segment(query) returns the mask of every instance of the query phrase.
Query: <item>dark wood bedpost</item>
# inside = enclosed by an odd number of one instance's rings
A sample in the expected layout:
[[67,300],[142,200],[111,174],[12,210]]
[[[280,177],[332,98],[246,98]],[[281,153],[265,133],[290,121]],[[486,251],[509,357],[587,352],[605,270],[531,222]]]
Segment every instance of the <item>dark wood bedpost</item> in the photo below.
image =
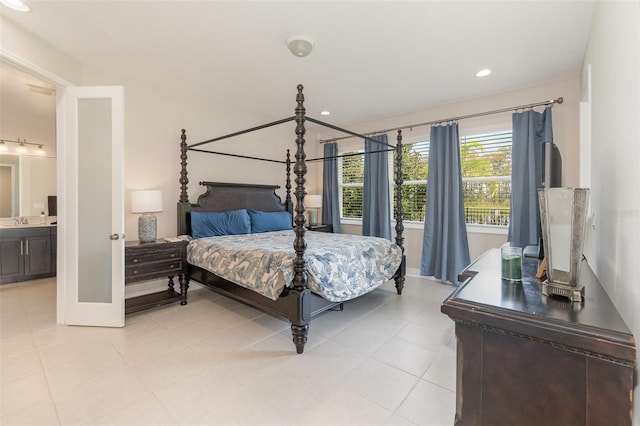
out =
[[180,193],[179,200],[177,204],[177,234],[182,235],[188,233],[186,221],[186,214],[190,209],[190,205],[188,195],[188,184],[189,180],[187,176],[187,153],[188,147],[187,143],[186,130],[182,128],[181,132],[180,155],[181,163],[181,168],[179,181],[180,185]]
[[396,172],[395,181],[396,187],[395,192],[396,214],[396,223],[395,227],[396,233],[396,244],[402,249],[402,261],[399,272],[395,278],[395,286],[398,294],[401,294],[404,287],[406,271],[406,257],[404,254],[404,243],[403,230],[404,232],[403,219],[402,190],[403,179],[402,170],[402,131],[398,130],[396,150]]
[[305,117],[303,86],[299,84],[297,90],[295,114],[296,128],[296,140],[297,150],[295,154],[295,163],[294,170],[296,187],[295,192],[296,200],[294,226],[295,233],[294,248],[296,255],[293,263],[294,267],[294,277],[292,282],[293,290],[298,293],[300,298],[299,311],[295,318],[290,318],[293,341],[298,354],[302,353],[307,339],[309,324],[309,309],[304,309],[303,305],[309,305],[308,278],[304,254],[307,246],[305,239],[306,230],[304,226],[305,220],[305,213],[304,198],[306,194],[305,188],[307,168],[305,161],[306,155],[304,151]]
[[291,187],[292,189],[291,180],[291,162],[290,149],[287,149],[286,154],[286,182],[285,186],[286,190],[286,195],[285,202],[287,207],[287,211],[294,215],[293,205],[291,195]]
[[[180,185],[180,194],[179,201],[177,204],[177,234],[182,235],[188,233],[186,218],[188,210],[190,212],[191,206],[188,197],[188,183],[189,181],[187,175],[187,153],[188,147],[187,143],[186,130],[182,128],[181,133],[180,153],[181,164],[181,168],[179,181]],[[188,271],[184,276],[184,281],[182,273],[179,276],[179,281],[181,296],[181,305],[187,305],[187,296],[190,278]]]
[[187,187],[189,181],[187,175],[187,149],[188,147],[186,141],[186,130],[182,128],[181,133],[181,141],[180,145],[181,157],[181,166],[180,179],[179,179],[181,191],[179,201],[182,202],[189,202],[188,198]]

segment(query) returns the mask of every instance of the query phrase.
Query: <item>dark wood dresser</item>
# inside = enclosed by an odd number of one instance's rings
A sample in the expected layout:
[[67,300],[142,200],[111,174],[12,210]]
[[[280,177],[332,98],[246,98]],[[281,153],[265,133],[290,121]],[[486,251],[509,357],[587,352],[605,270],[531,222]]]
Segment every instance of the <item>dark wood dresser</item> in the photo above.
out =
[[634,337],[585,260],[581,266],[580,279],[585,285],[585,300],[582,305],[569,303],[566,299],[545,297],[541,292],[541,283],[535,277],[539,260],[525,257],[523,264],[523,280],[520,284],[503,281],[500,275],[500,249],[492,249],[479,258],[461,273],[460,281],[467,280],[441,305],[441,311],[454,320],[457,343],[456,425],[516,425],[520,426],[533,425],[632,425],[633,372],[636,358],[636,349]]
[[[159,239],[151,243],[141,243],[137,241],[127,241],[125,245],[125,285],[129,285],[158,278],[168,278],[168,286],[166,290],[140,296],[125,299],[125,313],[131,313],[159,306],[181,300],[181,304],[186,304],[186,292],[184,278],[186,270],[186,241],[170,242]],[[174,276],[178,276],[180,293],[174,289]]]

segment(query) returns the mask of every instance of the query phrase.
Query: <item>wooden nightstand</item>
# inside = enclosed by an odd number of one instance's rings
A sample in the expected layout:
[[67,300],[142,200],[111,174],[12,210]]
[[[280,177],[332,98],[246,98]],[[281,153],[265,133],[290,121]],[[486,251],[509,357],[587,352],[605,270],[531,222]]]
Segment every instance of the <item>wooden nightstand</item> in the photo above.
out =
[[333,229],[332,224],[320,224],[318,225],[306,225],[306,228],[310,231],[322,232],[329,233],[333,233]]
[[[131,313],[175,302],[180,300],[182,305],[186,304],[186,292],[184,276],[186,272],[186,241],[168,242],[160,238],[152,243],[141,243],[137,241],[130,241],[125,243],[125,285],[129,285],[158,278],[168,278],[168,286],[167,290],[125,299],[125,314]],[[175,292],[173,277],[178,276],[180,292]]]

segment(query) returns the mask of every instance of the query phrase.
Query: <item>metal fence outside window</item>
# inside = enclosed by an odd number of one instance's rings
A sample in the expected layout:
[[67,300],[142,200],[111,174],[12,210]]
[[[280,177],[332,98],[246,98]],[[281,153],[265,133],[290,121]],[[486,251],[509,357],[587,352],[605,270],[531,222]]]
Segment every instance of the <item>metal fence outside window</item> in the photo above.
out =
[[465,220],[467,224],[486,225],[503,226],[507,226],[510,213],[510,201],[511,181],[510,176],[503,176],[501,177],[489,177],[463,178],[463,185]]

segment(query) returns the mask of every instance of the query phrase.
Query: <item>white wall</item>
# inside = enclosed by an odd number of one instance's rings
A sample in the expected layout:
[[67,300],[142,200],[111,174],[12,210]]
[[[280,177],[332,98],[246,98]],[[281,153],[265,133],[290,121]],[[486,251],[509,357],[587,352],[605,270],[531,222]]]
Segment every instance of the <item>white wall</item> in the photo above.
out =
[[[579,73],[576,69],[575,77],[562,80],[514,90],[485,97],[472,99],[450,104],[437,106],[420,111],[375,119],[343,126],[356,132],[367,132],[465,115],[486,111],[498,110],[515,106],[539,102],[564,97],[564,103],[553,107],[553,119],[554,139],[561,152],[563,163],[563,186],[577,186],[579,180],[578,147],[579,131],[578,123],[579,109]],[[461,132],[489,131],[511,128],[511,112],[463,120],[459,122]],[[422,251],[423,227],[414,225],[407,225],[405,232],[405,250],[410,273],[419,269]],[[468,234],[471,259],[475,258],[490,248],[499,246],[507,240],[506,232],[500,233],[487,233],[470,230]],[[430,128],[424,126],[403,130],[403,142],[418,140],[428,140]],[[338,142],[343,147],[362,147],[362,142],[354,138]],[[346,225],[342,232],[361,234],[361,226]],[[321,140],[340,135],[334,132],[324,132],[317,135]],[[395,143],[397,132],[389,132],[389,141]],[[317,175],[320,182],[322,172],[320,168]]]
[[[164,211],[156,214],[158,218],[158,236],[176,236],[176,209],[180,188],[180,133],[183,128],[187,131],[187,143],[191,144],[264,123],[268,120],[256,115],[234,109],[210,99],[181,97],[161,88],[149,87],[134,77],[102,76],[97,73],[87,72],[82,84],[121,84],[125,86],[125,197],[126,234],[133,239],[137,239],[137,223],[138,215],[129,213],[129,194],[132,189],[162,189],[164,197]],[[273,184],[282,186],[278,193],[284,201],[285,165],[192,152],[188,152],[189,200],[196,203],[197,196],[203,192],[199,181],[212,181]],[[245,136],[218,142],[200,147],[206,149],[285,161],[287,148],[294,149],[295,133],[295,123],[291,122]],[[292,114],[296,98],[292,96],[292,111],[283,111],[282,118]]]
[[[3,92],[0,98],[0,139],[11,140],[15,141],[19,138],[30,143],[43,144],[47,157],[56,157],[56,129],[55,116],[56,100],[55,95],[51,96],[30,91],[27,84],[42,84],[40,81],[6,63],[0,63],[0,86]],[[31,154],[36,146],[29,144],[28,148]],[[15,147],[13,144],[8,144],[11,153]]]
[[[637,339],[640,334],[640,291],[638,275],[638,264],[640,256],[640,169],[637,165],[640,154],[640,5],[637,1],[621,2],[597,2],[584,63],[584,67],[591,66],[591,100],[591,210],[596,215],[588,236],[591,242],[587,256],[599,279]],[[640,398],[636,397],[634,423],[640,425]]]
[[79,83],[81,78],[82,68],[79,61],[56,48],[45,41],[33,35],[11,21],[0,15],[0,38],[2,42],[1,48],[4,56],[10,58],[15,55],[26,62],[43,71],[44,73],[43,77],[50,73],[60,78],[72,83]]
[[[182,95],[179,91],[179,82],[168,82],[166,87],[152,87],[145,83],[144,76],[130,75],[123,76],[103,75],[100,70],[84,69],[82,85],[99,85],[119,84],[125,86],[125,233],[130,241],[137,239],[138,215],[130,213],[130,191],[140,189],[159,189],[163,191],[164,211],[156,214],[158,221],[158,237],[176,236],[177,232],[177,203],[180,193],[180,135],[183,128],[187,131],[187,143],[192,144],[272,121],[258,115],[232,108],[203,94],[199,97]],[[198,182],[205,181],[272,184],[282,186],[277,193],[285,201],[285,165],[202,153],[188,152],[189,200],[196,203],[198,195],[204,192]],[[291,150],[292,161],[295,161],[295,121],[242,136],[206,145],[198,148],[285,161],[287,147]],[[127,295],[135,295],[166,284],[164,280],[127,287]],[[292,87],[291,93],[280,94],[291,99],[291,109],[283,112],[280,118],[292,116],[296,105],[295,100],[296,88]],[[315,190],[316,165],[310,165],[307,191],[311,193]],[[308,132],[307,136],[316,139],[312,132]]]

